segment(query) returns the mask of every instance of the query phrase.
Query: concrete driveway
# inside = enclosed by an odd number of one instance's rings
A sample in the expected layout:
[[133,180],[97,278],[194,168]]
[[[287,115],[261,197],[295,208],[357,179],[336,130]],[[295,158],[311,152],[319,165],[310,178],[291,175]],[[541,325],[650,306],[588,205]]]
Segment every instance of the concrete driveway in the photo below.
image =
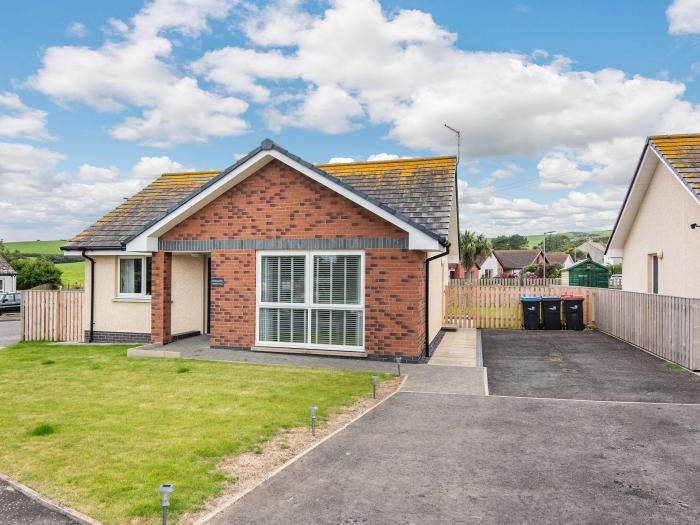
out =
[[[504,353],[529,344],[524,331],[502,334],[483,331],[483,349],[492,387],[500,396],[469,395],[445,384],[468,380],[436,374],[434,380],[446,394],[430,392],[429,365],[421,369],[421,389],[403,390],[263,484],[215,519],[216,524],[359,523],[443,524],[448,523],[700,523],[700,407],[698,403],[696,376],[662,368],[658,360],[632,348],[600,349],[603,355],[594,359],[558,348],[562,361],[550,361],[550,351],[516,354],[520,366],[511,366]],[[571,346],[610,344],[598,334],[557,334]],[[635,389],[633,381],[618,381],[625,363],[633,366],[627,374],[641,374],[640,387]],[[635,398],[644,402],[599,401],[599,397]],[[577,368],[580,378],[573,382],[565,368]],[[663,404],[648,402],[648,398],[677,400]],[[506,390],[519,397],[501,397]]]
[[4,525],[27,525],[31,524],[42,525],[76,525],[78,522],[64,515],[49,509],[32,499],[23,494],[13,487],[4,481],[0,479],[0,522]]
[[20,333],[20,325],[19,320],[6,320],[2,317],[0,317],[0,348],[12,345],[19,341]]

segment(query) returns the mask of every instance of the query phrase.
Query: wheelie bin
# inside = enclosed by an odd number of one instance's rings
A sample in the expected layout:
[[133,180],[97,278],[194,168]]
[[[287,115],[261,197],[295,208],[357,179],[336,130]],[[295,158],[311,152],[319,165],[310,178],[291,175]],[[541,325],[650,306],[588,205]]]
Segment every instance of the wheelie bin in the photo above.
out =
[[576,330],[580,331],[584,329],[583,308],[584,296],[568,295],[562,296],[566,330]]
[[562,330],[561,311],[561,297],[542,297],[543,326],[545,330]]
[[541,297],[537,297],[521,296],[521,300],[523,313],[523,328],[527,330],[536,330],[540,329],[540,311]]

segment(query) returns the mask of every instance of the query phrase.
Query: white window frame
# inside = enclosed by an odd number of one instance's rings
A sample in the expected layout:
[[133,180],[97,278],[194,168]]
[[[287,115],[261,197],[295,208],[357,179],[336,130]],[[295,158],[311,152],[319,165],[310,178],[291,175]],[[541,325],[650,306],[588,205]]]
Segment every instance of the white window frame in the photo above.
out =
[[[147,287],[147,256],[117,256],[116,283],[116,297],[124,299],[150,299],[151,295],[146,293]],[[121,260],[142,260],[142,275],[141,292],[135,293],[122,293],[120,288],[121,278]]]
[[[261,347],[300,348],[305,349],[334,350],[352,352],[364,352],[365,342],[365,255],[363,250],[350,251],[344,250],[259,250],[256,254],[256,304],[255,345]],[[360,302],[354,305],[323,304],[313,303],[313,296],[314,256],[343,256],[345,255],[360,256]],[[274,303],[262,301],[262,256],[299,256],[305,256],[305,303]],[[362,337],[361,346],[318,344],[311,343],[311,313],[313,309],[334,310],[353,310],[362,312]],[[306,335],[307,343],[275,342],[261,341],[259,337],[260,308],[276,308],[305,309],[307,318]]]
[[5,280],[4,278],[0,278],[0,293],[3,293],[5,289],[5,284],[4,286]]

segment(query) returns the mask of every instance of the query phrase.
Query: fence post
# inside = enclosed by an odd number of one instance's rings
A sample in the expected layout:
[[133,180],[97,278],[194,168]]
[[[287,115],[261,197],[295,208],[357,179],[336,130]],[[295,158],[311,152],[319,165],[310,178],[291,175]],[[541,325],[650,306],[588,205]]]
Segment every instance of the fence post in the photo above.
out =
[[691,312],[691,330],[690,353],[690,369],[695,370],[700,370],[700,301],[693,301]]
[[25,303],[27,294],[23,291],[20,298],[20,341],[24,341],[25,331],[25,319],[26,315],[25,308]]

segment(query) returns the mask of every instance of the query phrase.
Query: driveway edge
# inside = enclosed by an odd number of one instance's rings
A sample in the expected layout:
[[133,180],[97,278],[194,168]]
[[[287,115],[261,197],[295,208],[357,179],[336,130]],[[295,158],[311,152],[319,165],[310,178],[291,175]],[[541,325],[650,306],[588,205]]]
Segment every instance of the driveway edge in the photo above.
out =
[[102,523],[69,507],[63,506],[55,502],[40,494],[36,491],[25,485],[0,472],[0,479],[24,495],[48,509],[54,511],[70,518],[83,525],[103,525]]
[[258,483],[241,493],[232,497],[201,518],[194,522],[193,525],[205,525],[232,506],[248,494],[279,473],[309,453],[322,444],[336,435],[395,395],[400,392],[408,376],[404,374],[401,382],[396,390],[371,407],[366,410],[344,425],[323,438],[313,445],[288,461],[273,471]]

